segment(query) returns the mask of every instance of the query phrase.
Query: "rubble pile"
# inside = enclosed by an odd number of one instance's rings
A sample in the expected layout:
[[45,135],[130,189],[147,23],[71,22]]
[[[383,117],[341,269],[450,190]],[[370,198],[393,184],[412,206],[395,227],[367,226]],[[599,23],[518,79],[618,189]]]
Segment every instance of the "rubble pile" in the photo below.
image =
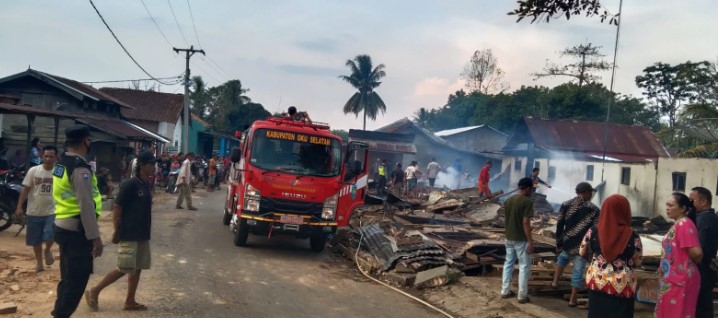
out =
[[[354,215],[349,235],[345,235],[335,243],[348,256],[367,268],[375,275],[403,286],[428,287],[448,283],[451,273],[472,272],[486,273],[495,265],[504,264],[505,248],[503,236],[503,206],[499,199],[512,193],[496,192],[491,199],[480,200],[476,187],[451,191],[434,191],[412,200],[389,192],[382,205],[367,206]],[[551,207],[545,200],[545,196],[539,196],[539,200],[543,199],[540,211],[532,222],[537,229],[556,223]],[[533,246],[537,254],[555,258],[555,248],[551,240],[538,240]]]

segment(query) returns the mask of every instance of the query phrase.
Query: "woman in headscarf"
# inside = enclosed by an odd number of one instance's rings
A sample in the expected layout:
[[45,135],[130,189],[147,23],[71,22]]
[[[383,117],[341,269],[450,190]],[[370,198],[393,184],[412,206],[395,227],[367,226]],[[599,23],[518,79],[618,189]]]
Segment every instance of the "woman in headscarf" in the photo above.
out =
[[669,318],[677,317],[686,318],[695,317],[695,312],[700,286],[700,274],[696,264],[701,262],[703,255],[695,223],[696,213],[692,203],[684,193],[673,193],[666,203],[666,215],[676,221],[662,241],[662,249],[660,266],[659,270],[662,274],[659,291],[659,299],[656,306],[656,317],[660,318],[664,317]]
[[589,318],[598,317],[610,317],[614,318],[633,317],[634,307],[634,299],[637,288],[637,281],[634,271],[635,267],[640,266],[642,255],[642,246],[640,238],[633,230],[631,226],[631,210],[629,201],[622,195],[614,194],[605,199],[601,208],[598,224],[592,227],[586,234],[580,247],[580,255],[592,260],[586,271],[585,284],[589,292]]

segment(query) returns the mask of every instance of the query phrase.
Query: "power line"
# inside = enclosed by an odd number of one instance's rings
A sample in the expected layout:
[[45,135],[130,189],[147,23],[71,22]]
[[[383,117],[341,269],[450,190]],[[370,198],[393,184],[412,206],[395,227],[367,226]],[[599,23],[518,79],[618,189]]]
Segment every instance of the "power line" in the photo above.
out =
[[[138,81],[143,81],[156,80],[152,78],[144,78],[142,79],[137,79],[117,80],[95,81],[81,81],[80,83],[88,84],[107,83],[129,82]],[[178,76],[169,77],[165,77],[155,78],[157,79],[161,79],[165,80],[174,79],[177,81],[171,85],[175,85],[178,84],[182,82],[182,74]]]
[[168,39],[167,37],[161,29],[146,5],[143,0],[140,0],[150,18],[155,25],[157,29],[168,44],[170,47],[174,47]]
[[183,30],[182,30],[175,14],[170,0],[167,1],[177,26],[180,33],[187,46],[189,46],[189,44],[184,34]]
[[135,64],[139,68],[148,76],[159,83],[166,85],[174,85],[172,84],[168,84],[158,79],[153,76],[142,67],[129,52],[115,34],[109,26],[97,8],[92,0],[88,0],[100,18],[113,37],[116,41]]
[[197,43],[201,50],[202,48],[202,46],[199,40],[197,31],[195,23],[193,16],[191,7],[189,1],[190,0],[186,0],[186,1],[189,11],[191,19],[194,32],[197,42]]

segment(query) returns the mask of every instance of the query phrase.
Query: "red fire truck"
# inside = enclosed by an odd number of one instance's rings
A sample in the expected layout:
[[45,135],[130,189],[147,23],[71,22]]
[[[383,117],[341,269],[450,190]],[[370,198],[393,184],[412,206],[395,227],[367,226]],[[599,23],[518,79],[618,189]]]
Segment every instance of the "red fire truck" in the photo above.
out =
[[246,246],[249,233],[270,237],[275,234],[290,234],[302,238],[309,238],[311,249],[320,253],[324,248],[328,234],[335,233],[337,227],[347,226],[353,210],[362,205],[367,189],[367,174],[368,144],[353,142],[342,148],[342,139],[331,133],[327,124],[297,120],[281,117],[274,117],[256,121],[244,132],[240,148],[234,150],[232,183],[228,190],[227,202],[224,213],[224,224],[229,225],[234,234],[234,245]]

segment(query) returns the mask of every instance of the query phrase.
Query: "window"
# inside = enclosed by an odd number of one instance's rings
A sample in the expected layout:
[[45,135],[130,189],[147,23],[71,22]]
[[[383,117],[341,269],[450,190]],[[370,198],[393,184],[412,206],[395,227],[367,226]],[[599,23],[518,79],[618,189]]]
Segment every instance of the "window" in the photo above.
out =
[[594,173],[594,165],[587,165],[586,174],[586,180],[589,181],[593,181]]
[[621,170],[621,184],[625,185],[629,185],[630,183],[631,168],[629,167],[623,167]]
[[554,166],[550,166],[549,165],[548,170],[547,182],[551,183],[555,180],[556,174],[556,167]]
[[686,174],[685,172],[673,172],[672,175],[672,190],[674,191],[685,192]]
[[514,168],[516,171],[520,171],[522,168],[522,163],[521,159],[516,159],[514,164]]

